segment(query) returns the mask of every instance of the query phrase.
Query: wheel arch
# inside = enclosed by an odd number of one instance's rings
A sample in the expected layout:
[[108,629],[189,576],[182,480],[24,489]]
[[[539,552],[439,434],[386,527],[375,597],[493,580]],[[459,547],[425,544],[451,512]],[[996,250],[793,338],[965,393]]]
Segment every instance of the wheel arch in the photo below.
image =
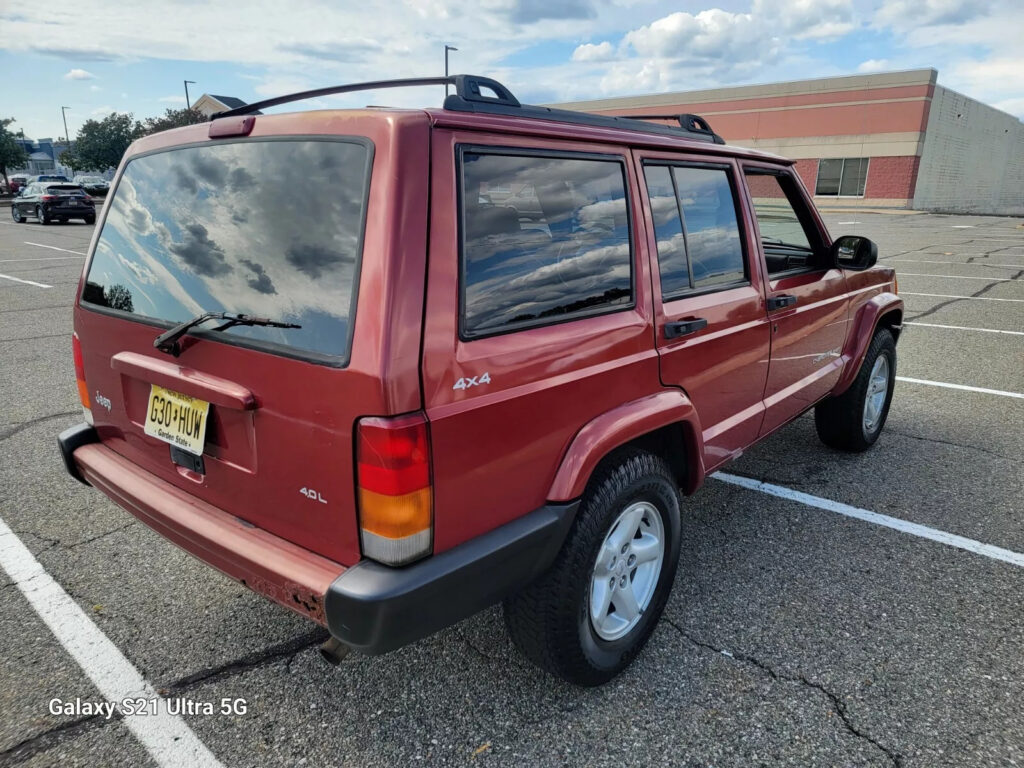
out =
[[843,373],[832,392],[833,396],[842,394],[852,385],[876,330],[881,327],[888,328],[897,342],[903,327],[904,302],[895,293],[883,292],[873,297],[858,308],[857,313],[851,322],[843,355],[845,362]]
[[626,403],[598,416],[583,426],[572,440],[563,457],[548,493],[548,500],[565,502],[582,496],[587,483],[600,465],[625,449],[637,447],[662,456],[668,463],[679,485],[685,494],[691,494],[702,484],[705,475],[700,424],[695,408],[685,393],[677,389],[666,389],[648,396]]

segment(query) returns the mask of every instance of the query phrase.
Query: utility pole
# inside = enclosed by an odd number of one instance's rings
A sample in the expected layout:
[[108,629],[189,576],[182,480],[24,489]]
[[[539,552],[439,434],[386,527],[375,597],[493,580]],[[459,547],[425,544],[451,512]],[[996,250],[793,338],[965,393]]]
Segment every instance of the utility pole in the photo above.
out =
[[[445,44],[444,48],[445,62],[445,77],[449,77],[449,51],[459,51],[456,47]],[[449,86],[446,82],[446,97],[449,92]]]
[[[62,113],[62,118],[64,126],[65,132],[64,136],[67,149],[69,156],[71,155],[70,138],[67,126],[66,117],[66,111],[69,107],[63,106],[61,107]],[[76,168],[72,167],[72,172],[74,172]]]
[[195,81],[184,80],[184,83],[186,99],[187,109],[191,109],[188,87],[189,84],[195,84]]

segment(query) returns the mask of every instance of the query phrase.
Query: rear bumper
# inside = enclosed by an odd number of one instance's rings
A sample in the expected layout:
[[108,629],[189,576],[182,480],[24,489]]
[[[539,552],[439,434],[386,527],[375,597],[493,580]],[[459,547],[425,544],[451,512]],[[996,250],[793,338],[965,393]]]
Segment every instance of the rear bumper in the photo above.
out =
[[61,433],[58,443],[69,474],[99,490],[150,527],[186,551],[253,590],[321,624],[346,645],[369,654],[381,654],[416,641],[488,607],[529,583],[548,567],[560,549],[578,508],[578,501],[548,505],[452,549],[405,567],[393,568],[365,560],[349,569],[245,522],[198,499],[147,472],[98,442],[94,428],[83,424]]

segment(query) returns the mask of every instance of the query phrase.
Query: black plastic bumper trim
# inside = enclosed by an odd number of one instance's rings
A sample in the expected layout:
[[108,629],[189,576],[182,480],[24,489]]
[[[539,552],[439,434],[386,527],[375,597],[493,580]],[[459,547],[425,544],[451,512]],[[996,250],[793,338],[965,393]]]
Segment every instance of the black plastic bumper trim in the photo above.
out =
[[352,648],[371,655],[386,653],[427,636],[494,604],[529,583],[547,569],[560,549],[575,516],[579,501],[548,505],[442,553],[405,567],[395,568],[365,560],[349,569],[334,581],[325,596],[325,613],[330,633]]
[[73,478],[86,485],[90,485],[79,472],[73,458],[74,451],[84,445],[100,442],[95,428],[85,422],[63,431],[58,437],[57,441],[66,470]]

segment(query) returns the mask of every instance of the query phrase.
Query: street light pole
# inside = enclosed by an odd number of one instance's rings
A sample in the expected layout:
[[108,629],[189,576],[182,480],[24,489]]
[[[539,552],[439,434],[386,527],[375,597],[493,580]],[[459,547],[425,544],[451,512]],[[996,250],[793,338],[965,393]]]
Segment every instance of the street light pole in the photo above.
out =
[[[70,137],[67,126],[66,117],[66,111],[69,107],[63,106],[61,107],[62,113],[62,118],[64,126],[65,132],[65,141],[69,155],[69,157],[71,153],[70,142]],[[76,170],[72,167],[72,173]]]
[[189,84],[195,84],[195,81],[184,80],[184,83],[186,99],[187,109],[191,109],[188,87]]
[[[445,61],[445,77],[449,77],[449,51],[458,51],[458,48],[446,44],[444,47]],[[446,97],[449,92],[449,86],[446,82]]]

